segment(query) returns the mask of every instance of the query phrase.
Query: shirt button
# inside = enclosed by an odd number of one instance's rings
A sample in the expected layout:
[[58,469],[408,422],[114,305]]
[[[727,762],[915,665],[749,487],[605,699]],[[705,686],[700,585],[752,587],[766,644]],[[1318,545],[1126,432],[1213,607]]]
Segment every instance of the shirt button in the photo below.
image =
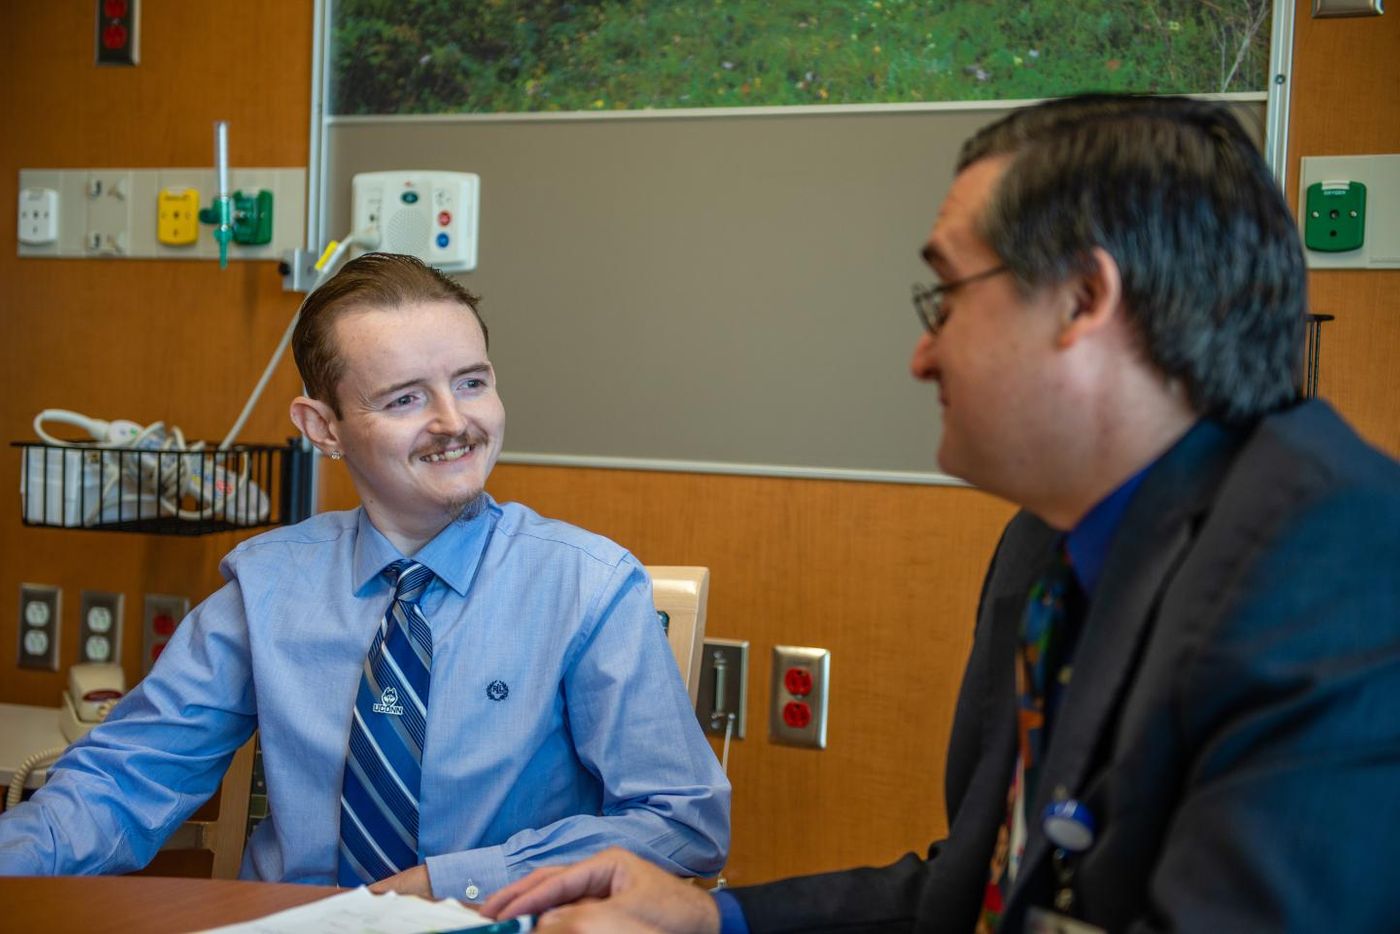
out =
[[469,884],[465,889],[465,895],[467,899],[476,900],[481,892],[478,886],[474,884]]

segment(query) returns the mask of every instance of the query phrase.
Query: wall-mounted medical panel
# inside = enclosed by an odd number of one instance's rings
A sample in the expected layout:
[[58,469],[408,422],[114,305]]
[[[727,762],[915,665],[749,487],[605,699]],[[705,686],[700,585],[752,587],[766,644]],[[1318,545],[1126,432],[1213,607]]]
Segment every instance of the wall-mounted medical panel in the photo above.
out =
[[[176,168],[156,169],[96,168],[92,169],[21,169],[19,181],[19,257],[154,258],[219,259],[219,248],[213,225],[199,218],[199,209],[210,209],[218,192],[214,168]],[[229,259],[279,260],[284,252],[303,247],[306,211],[306,170],[302,168],[232,168],[229,172],[230,193],[235,198],[234,237],[229,246]]]
[[1400,154],[1301,158],[1299,199],[1299,224],[1308,248],[1304,250],[1309,268],[1349,268],[1400,269]]

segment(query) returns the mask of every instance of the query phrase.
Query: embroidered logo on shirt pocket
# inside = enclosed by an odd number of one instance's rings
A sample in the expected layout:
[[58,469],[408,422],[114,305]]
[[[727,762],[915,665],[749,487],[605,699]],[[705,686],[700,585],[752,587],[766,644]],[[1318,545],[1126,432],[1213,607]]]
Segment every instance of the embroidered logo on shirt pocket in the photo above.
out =
[[498,680],[494,680],[486,687],[486,693],[488,698],[493,701],[502,701],[509,696],[509,687],[504,681]]

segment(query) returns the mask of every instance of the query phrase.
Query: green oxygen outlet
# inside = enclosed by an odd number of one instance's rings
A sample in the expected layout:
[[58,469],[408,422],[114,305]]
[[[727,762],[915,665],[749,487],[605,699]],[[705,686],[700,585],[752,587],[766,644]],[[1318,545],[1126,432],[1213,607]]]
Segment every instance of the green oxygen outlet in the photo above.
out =
[[[273,192],[264,189],[252,194],[239,190],[234,192],[231,198],[231,226],[233,242],[251,247],[271,243],[273,219]],[[216,225],[220,222],[217,202],[214,206],[199,210],[199,218],[203,223]]]
[[234,242],[245,245],[264,245],[271,242],[273,218],[273,195],[271,191],[263,189],[254,194],[247,194],[242,191],[235,191],[234,196],[233,238]]
[[1318,252],[1343,252],[1360,249],[1364,242],[1366,187],[1361,182],[1340,180],[1317,182],[1307,187],[1305,204],[1304,237],[1306,248]]

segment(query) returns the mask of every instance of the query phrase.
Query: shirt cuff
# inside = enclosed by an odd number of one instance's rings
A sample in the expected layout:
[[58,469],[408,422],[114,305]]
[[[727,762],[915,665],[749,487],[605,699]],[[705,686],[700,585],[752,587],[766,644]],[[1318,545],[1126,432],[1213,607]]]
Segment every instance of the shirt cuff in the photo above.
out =
[[749,928],[738,899],[727,890],[716,890],[713,894],[720,918],[720,934],[749,934]]
[[492,846],[427,857],[425,861],[428,870],[432,892],[435,898],[453,898],[471,903],[480,902],[509,882],[504,855],[501,846]]

